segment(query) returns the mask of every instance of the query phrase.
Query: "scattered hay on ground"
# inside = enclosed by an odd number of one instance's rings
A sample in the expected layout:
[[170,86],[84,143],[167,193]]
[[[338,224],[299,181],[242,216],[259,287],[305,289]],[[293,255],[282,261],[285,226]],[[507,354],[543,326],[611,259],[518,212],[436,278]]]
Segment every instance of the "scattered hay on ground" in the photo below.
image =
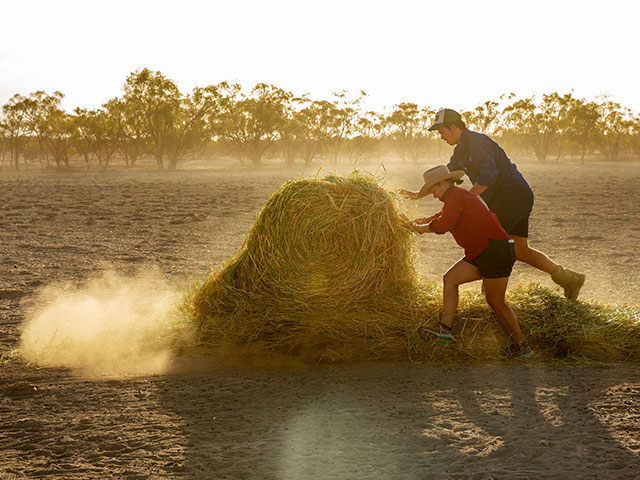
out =
[[[366,360],[461,361],[497,360],[506,342],[505,335],[477,288],[463,291],[454,329],[459,342],[452,346],[441,346],[431,339],[421,339],[417,333],[418,327],[436,323],[441,305],[441,289],[435,284],[419,278],[414,267],[413,237],[395,195],[382,187],[374,177],[355,172],[347,177],[336,176],[289,181],[268,199],[238,254],[189,292],[183,307],[189,322],[198,331],[198,347],[213,352],[244,352],[248,355],[284,355],[308,362],[342,362]],[[518,287],[510,293],[509,300],[540,359],[563,358],[601,361],[640,360],[640,328],[638,310],[630,307],[616,307],[569,301],[537,283]]]

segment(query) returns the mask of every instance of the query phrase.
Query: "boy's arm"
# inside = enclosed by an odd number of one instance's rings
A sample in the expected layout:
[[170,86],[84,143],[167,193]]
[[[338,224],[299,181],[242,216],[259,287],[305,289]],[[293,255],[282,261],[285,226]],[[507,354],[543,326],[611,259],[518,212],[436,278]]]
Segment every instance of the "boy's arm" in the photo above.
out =
[[417,233],[421,234],[426,233],[434,233],[430,228],[429,224],[420,224],[412,223],[409,225],[411,229]]
[[403,189],[398,189],[397,193],[403,196],[413,200],[417,200],[418,198],[418,193],[420,192],[414,192]]
[[[449,196],[445,202],[442,212],[440,213],[438,217],[429,222],[430,231],[439,234],[443,234],[454,229],[462,213],[463,207],[463,201],[461,196],[454,191]],[[458,187],[450,187],[454,189]]]

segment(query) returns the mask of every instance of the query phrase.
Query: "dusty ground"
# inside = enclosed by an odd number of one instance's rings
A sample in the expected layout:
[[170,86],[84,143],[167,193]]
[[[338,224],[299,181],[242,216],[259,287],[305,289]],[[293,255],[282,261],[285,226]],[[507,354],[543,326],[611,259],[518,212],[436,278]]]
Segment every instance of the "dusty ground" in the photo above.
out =
[[[168,282],[180,289],[235,253],[265,200],[288,178],[316,173],[267,169],[260,171],[187,171],[165,174],[144,172],[0,174],[0,392],[0,479],[19,478],[368,478],[640,478],[640,371],[637,365],[541,365],[434,366],[417,364],[255,369],[175,362],[167,374],[115,379],[82,376],[74,370],[31,366],[10,354],[18,345],[22,324],[34,307],[35,292],[61,281],[81,282],[107,269],[130,275],[155,266]],[[609,303],[640,304],[638,255],[640,187],[639,165],[525,165],[521,166],[537,194],[530,243],[564,265],[588,274],[582,297]],[[436,279],[462,254],[449,236],[419,237],[419,269]],[[423,167],[387,167],[386,182],[390,188],[419,188]],[[518,264],[512,283],[535,279],[551,286],[550,279]],[[428,199],[416,205],[419,216],[436,212],[438,202]]]

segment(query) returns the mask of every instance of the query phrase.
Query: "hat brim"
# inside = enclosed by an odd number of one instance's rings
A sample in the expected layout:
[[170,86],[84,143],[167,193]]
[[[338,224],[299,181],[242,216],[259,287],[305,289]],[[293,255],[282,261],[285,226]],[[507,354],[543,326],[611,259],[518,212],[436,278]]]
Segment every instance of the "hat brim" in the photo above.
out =
[[461,170],[457,170],[439,178],[434,179],[428,183],[425,183],[418,193],[417,198],[421,198],[428,195],[428,192],[431,187],[443,180],[451,179],[455,180],[459,180],[464,176],[465,172]]
[[428,131],[432,131],[437,130],[445,124],[443,123],[435,123],[435,124],[430,127],[429,127]]

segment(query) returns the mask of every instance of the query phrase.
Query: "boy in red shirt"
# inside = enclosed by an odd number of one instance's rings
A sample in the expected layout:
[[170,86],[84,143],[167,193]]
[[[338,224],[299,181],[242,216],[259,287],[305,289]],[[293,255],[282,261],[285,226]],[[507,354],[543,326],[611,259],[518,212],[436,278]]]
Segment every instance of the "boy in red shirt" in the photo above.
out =
[[487,301],[512,342],[510,352],[513,357],[528,359],[535,354],[524,337],[514,313],[505,301],[506,288],[516,256],[514,242],[501,226],[497,218],[475,194],[454,185],[461,182],[464,171],[450,172],[447,166],[439,165],[425,172],[423,176],[425,184],[418,193],[400,189],[400,193],[414,200],[431,194],[444,203],[442,211],[431,217],[418,219],[409,225],[417,233],[434,233],[441,234],[451,232],[455,240],[465,250],[465,257],[449,268],[443,279],[443,307],[437,335],[439,341],[452,344],[456,340],[451,330],[459,298],[458,287],[462,284],[482,279]]

